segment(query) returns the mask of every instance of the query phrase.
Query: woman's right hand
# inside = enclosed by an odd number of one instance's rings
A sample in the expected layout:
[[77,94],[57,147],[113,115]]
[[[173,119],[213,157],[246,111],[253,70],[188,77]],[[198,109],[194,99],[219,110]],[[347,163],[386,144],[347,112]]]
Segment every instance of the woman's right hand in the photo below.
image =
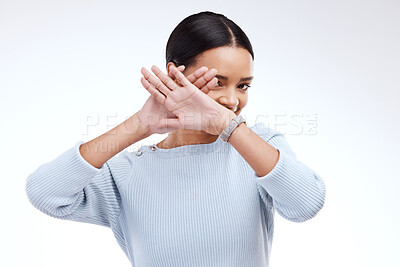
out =
[[[150,95],[141,109],[137,113],[138,118],[144,127],[145,126],[148,130],[149,135],[156,134],[154,133],[163,134],[169,132],[176,129],[180,128],[180,125],[176,125],[176,116],[157,101],[153,95]],[[187,79],[202,91],[207,94],[210,88],[206,86],[209,81],[213,79],[217,71],[214,69],[208,70],[208,68],[203,66],[198,69],[191,74],[186,77]],[[184,67],[183,65],[178,67],[179,71],[183,73]],[[170,73],[169,76],[173,79]]]

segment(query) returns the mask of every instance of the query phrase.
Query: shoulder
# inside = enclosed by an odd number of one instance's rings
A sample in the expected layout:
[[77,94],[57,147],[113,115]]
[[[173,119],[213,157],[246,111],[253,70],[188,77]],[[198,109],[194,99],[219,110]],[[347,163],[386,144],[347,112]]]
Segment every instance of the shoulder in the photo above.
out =
[[134,161],[133,152],[130,152],[126,150],[121,151],[121,152],[110,159],[105,163],[108,167],[111,173],[115,180],[118,180],[118,183],[124,182],[130,176],[133,171],[134,167]]

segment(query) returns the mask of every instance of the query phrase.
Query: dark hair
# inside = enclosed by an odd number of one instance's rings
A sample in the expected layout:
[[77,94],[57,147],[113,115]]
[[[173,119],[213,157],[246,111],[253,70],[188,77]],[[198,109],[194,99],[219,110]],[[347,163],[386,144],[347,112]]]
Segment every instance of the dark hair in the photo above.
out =
[[176,66],[185,65],[186,68],[196,63],[196,56],[207,50],[223,46],[240,47],[248,50],[254,61],[254,54],[251,43],[246,35],[241,28],[226,16],[209,11],[205,11],[191,15],[182,20],[171,33],[166,46],[166,66],[170,62],[174,62]]

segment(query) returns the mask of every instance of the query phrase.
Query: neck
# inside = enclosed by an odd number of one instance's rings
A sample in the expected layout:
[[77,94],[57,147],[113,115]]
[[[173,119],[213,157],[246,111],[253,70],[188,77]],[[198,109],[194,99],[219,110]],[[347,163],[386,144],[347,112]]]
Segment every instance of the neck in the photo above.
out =
[[206,132],[200,130],[180,129],[181,130],[176,130],[169,133],[168,137],[163,140],[157,144],[157,147],[164,149],[168,149],[186,145],[200,144],[204,144],[211,143],[217,140],[218,135],[212,135]]

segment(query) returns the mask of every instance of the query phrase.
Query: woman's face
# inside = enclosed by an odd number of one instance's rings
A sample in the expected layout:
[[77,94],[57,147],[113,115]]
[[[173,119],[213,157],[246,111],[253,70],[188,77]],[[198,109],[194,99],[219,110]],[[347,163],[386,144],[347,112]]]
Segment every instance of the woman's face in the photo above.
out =
[[225,46],[221,47],[210,49],[198,55],[196,63],[183,71],[186,76],[192,73],[200,67],[205,66],[209,69],[215,68],[217,71],[217,75],[218,81],[216,86],[206,94],[222,105],[236,113],[238,115],[246,105],[248,100],[248,88],[253,78],[253,60],[251,55],[245,48]]

